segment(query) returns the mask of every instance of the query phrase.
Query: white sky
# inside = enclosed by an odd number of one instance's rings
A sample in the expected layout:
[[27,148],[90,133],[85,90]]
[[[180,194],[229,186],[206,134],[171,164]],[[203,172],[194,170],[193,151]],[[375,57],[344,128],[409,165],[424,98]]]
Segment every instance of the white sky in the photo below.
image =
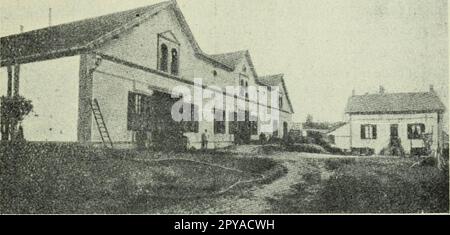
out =
[[[431,83],[448,108],[448,8],[446,0],[253,0],[179,0],[178,2],[200,46],[206,53],[219,53],[245,49],[249,49],[259,75],[284,73],[291,99],[296,113],[294,117],[295,121],[304,121],[307,114],[312,114],[315,120],[326,121],[342,121],[346,101],[354,88],[358,94],[377,92],[381,84],[390,92],[427,91]],[[26,31],[48,26],[48,8],[53,7],[53,25],[152,4],[160,1],[147,0],[0,0],[0,35],[3,36],[19,32],[19,25],[24,25]],[[6,85],[6,81],[2,79],[0,87]]]

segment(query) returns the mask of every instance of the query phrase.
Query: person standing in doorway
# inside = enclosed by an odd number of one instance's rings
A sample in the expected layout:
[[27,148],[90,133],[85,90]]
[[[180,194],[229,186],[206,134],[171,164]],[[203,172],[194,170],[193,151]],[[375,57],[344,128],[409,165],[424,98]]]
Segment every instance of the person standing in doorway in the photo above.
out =
[[207,130],[206,128],[203,134],[202,132],[201,141],[201,148],[202,150],[206,150],[208,147],[207,148],[208,142],[208,135]]

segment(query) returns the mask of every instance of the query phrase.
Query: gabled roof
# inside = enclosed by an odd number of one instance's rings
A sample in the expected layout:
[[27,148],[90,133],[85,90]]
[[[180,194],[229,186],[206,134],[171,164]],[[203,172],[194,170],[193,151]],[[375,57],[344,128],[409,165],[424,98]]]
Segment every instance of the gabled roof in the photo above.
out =
[[197,57],[229,71],[233,71],[232,67],[213,58],[202,51],[194,37],[184,17],[175,0],[171,0],[148,6],[106,15],[54,26],[13,35],[0,38],[0,66],[5,66],[17,63],[26,63],[75,55],[94,49],[110,39],[138,25],[164,9],[169,8],[173,10],[176,17],[180,24],[181,29],[188,39]]
[[346,113],[355,114],[372,114],[395,113],[404,113],[427,112],[445,111],[445,107],[435,92],[417,92],[415,93],[395,93],[373,94],[351,96],[348,101],[346,109]]
[[132,27],[171,4],[171,2],[163,2],[157,4],[102,16],[45,28],[0,38],[0,55],[1,67],[13,63],[25,63],[77,54],[94,47],[96,43],[100,44],[109,38],[121,33],[127,29]]
[[283,80],[283,74],[278,74],[276,75],[270,75],[258,77],[257,80],[260,84],[267,86],[277,86],[281,84],[282,84]]
[[346,126],[348,123],[349,122],[342,122],[340,123],[339,123],[330,129],[329,130],[327,133],[331,133],[341,128],[342,127]]
[[284,74],[278,74],[274,75],[270,75],[258,77],[256,80],[257,82],[258,83],[264,86],[279,86],[281,85],[284,90],[285,95],[289,105],[291,112],[294,113],[294,110],[288,94],[287,88],[285,84],[284,78]]
[[277,81],[280,76],[292,113],[293,110],[282,75],[267,76],[259,78],[254,67],[252,60],[248,51],[241,51],[223,54],[209,55],[203,52],[195,39],[193,34],[175,0],[171,0],[148,6],[83,20],[59,25],[8,36],[0,38],[0,67],[11,65],[18,63],[21,64],[75,55],[91,51],[102,45],[109,40],[114,38],[140,24],[145,21],[150,19],[164,9],[172,9],[180,25],[182,32],[185,34],[197,57],[217,66],[229,71],[234,71],[236,67],[242,58],[246,58],[257,82],[263,85],[270,86],[275,82],[270,80],[274,76]]
[[217,61],[230,67],[233,71],[236,70],[236,66],[244,59],[247,59],[247,61],[249,65],[254,77],[257,78],[258,76],[254,67],[254,65],[249,52],[248,50],[241,50],[243,51],[229,52],[230,53],[217,54],[209,55],[209,57]]
[[245,53],[246,55],[247,51],[236,51],[238,52],[233,52],[221,54],[216,54],[210,55],[210,57],[224,64],[229,66],[230,67],[234,69],[232,70],[236,69],[236,67],[245,56]]

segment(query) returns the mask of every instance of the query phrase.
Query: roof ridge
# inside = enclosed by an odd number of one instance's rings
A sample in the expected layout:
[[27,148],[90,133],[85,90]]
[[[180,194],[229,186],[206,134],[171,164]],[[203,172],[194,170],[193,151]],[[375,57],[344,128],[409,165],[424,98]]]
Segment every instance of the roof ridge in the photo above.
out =
[[233,54],[244,53],[248,52],[248,50],[247,50],[240,50],[236,51],[222,53],[210,54],[208,55],[212,56],[225,55]]
[[432,94],[437,95],[433,92],[427,91],[422,91],[420,92],[395,92],[389,93],[387,92],[382,94],[380,93],[372,93],[357,95],[349,96],[352,97],[361,97],[366,96],[387,95],[397,95],[406,94],[404,95],[411,94]]
[[260,78],[275,77],[281,76],[284,77],[284,73],[280,73],[276,74],[264,75],[257,77]]
[[5,38],[15,36],[23,35],[28,33],[32,33],[37,31],[56,28],[63,26],[85,22],[99,18],[110,16],[127,13],[134,11],[141,10],[152,7],[155,7],[166,4],[168,5],[172,4],[172,1],[165,1],[153,4],[125,10],[117,12],[113,12],[97,16],[94,16],[86,18],[68,22],[50,26],[45,27],[32,30],[19,33],[12,34],[1,37],[1,38]]

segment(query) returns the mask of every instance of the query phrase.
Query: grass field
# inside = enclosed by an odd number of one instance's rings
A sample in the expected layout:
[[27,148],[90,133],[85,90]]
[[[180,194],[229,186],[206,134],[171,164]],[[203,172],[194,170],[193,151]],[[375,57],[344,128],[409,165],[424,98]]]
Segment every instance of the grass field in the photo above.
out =
[[141,152],[130,150],[118,150],[108,151],[66,144],[27,144],[21,148],[0,144],[0,213],[76,213],[165,214],[170,213],[193,214],[212,213],[216,214],[263,213],[428,213],[449,212],[448,175],[431,166],[409,167],[418,159],[378,157],[351,157],[279,151],[264,153],[251,146],[241,146],[237,148],[212,152],[169,153],[155,152]]
[[293,185],[291,193],[275,200],[270,198],[273,212],[286,213],[449,213],[449,188],[448,173],[443,173],[431,166],[425,166],[410,168],[414,161],[413,159],[391,158],[343,158],[332,159],[305,159],[304,163],[305,167],[300,173],[303,180],[297,184]]
[[142,208],[146,208],[147,213],[157,213],[163,207],[175,204],[183,204],[183,200],[189,203],[197,197],[202,198],[212,196],[225,190],[239,181],[255,181],[248,185],[243,184],[235,188],[250,186],[263,182],[257,181],[263,174],[267,182],[283,174],[283,168],[270,159],[256,159],[238,158],[231,155],[208,153],[153,153],[122,150],[105,151],[72,145],[36,144],[28,144],[18,150],[16,147],[1,145],[0,177],[1,197],[0,213],[135,213],[139,212],[143,213]]

